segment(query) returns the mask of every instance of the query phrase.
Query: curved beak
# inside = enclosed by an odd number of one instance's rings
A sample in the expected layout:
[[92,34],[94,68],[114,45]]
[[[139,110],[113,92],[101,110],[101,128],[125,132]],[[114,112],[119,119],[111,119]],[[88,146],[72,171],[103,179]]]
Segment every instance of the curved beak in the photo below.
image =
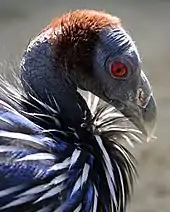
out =
[[148,141],[151,139],[154,133],[155,129],[157,114],[156,103],[152,94],[148,97],[147,105],[146,103],[145,107],[142,107],[138,105],[132,107],[130,108],[134,108],[131,110],[127,109],[126,108],[124,112],[122,111],[120,112],[124,113],[124,115],[128,117],[131,122],[135,124],[138,129],[146,136]]
[[147,137],[149,141],[151,137],[152,137],[155,129],[156,120],[157,116],[157,110],[156,103],[154,99],[151,87],[149,82],[143,71],[141,71],[140,79],[138,88],[136,96],[136,107],[138,112],[137,117],[139,119],[136,125]]
[[[122,102],[123,106],[120,111],[146,136],[148,141],[152,138],[154,133],[156,122],[157,114],[157,110],[156,103],[153,96],[151,87],[148,80],[143,71],[141,71],[141,73],[138,85],[136,91],[132,91],[135,93],[135,97],[133,100],[129,98],[124,102]],[[116,108],[119,109],[119,106]]]
[[[142,119],[141,117],[141,122],[145,131],[146,132],[143,132],[148,138],[149,141],[151,137],[152,139],[152,137],[154,133],[156,122],[157,114],[157,110],[156,103],[152,94],[149,98],[149,100],[146,106],[147,107],[142,108],[141,110],[142,116],[141,114]],[[142,132],[142,129],[141,130]]]

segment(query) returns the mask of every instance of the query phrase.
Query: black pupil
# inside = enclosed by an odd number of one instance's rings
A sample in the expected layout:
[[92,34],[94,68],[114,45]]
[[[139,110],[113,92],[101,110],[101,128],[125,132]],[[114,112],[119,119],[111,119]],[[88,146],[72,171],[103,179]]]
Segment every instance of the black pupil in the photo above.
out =
[[122,71],[121,67],[120,69],[119,67],[117,70],[117,73],[121,73]]

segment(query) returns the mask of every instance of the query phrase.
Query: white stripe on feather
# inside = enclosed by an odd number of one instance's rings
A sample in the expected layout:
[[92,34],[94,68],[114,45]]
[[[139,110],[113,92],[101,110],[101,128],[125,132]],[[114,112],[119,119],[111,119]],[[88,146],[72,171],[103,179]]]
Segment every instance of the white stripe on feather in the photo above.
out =
[[4,197],[5,196],[9,195],[15,192],[20,191],[26,188],[26,185],[18,185],[20,186],[15,186],[2,190],[0,190],[0,198]]
[[80,205],[72,212],[80,212],[82,208],[82,204],[78,204]]
[[141,139],[140,140],[140,136],[139,138],[136,134],[132,133],[129,133],[129,137],[130,135],[134,141],[139,143],[143,143]]
[[130,138],[125,134],[121,134],[121,135],[128,144],[133,148],[134,148],[134,145]]
[[77,161],[81,153],[81,150],[75,149],[73,153],[71,158],[70,167],[68,168],[71,168]]
[[93,103],[90,108],[91,113],[94,115],[97,109],[97,106],[99,102],[99,97],[95,96],[94,95]]
[[[38,138],[37,138],[34,136],[29,135],[21,133],[12,132],[4,131],[0,131],[0,137],[2,137],[14,139],[24,140],[27,141],[32,142],[41,146],[44,146],[42,142],[41,143],[42,139]],[[29,146],[32,146],[31,143],[27,143],[31,145]]]
[[90,165],[86,163],[85,164],[83,170],[81,182],[81,188],[85,182],[86,184],[86,182],[88,178],[90,167]]
[[0,117],[0,121],[3,122],[7,123],[8,124],[13,125],[13,123],[9,120],[5,119],[7,118]]
[[59,163],[56,164],[49,169],[49,171],[54,170],[56,171],[59,170],[69,167],[70,163],[70,157],[68,158],[66,158],[63,162]]
[[[111,212],[114,212],[114,202],[111,198]],[[118,210],[118,212],[119,212],[119,211]]]
[[103,122],[107,120],[108,119],[114,118],[112,119],[116,118],[120,118],[124,116],[122,115],[123,116],[117,115],[117,116],[114,114],[109,113],[109,114],[104,115],[106,116],[101,116],[99,121],[102,123]]
[[66,187],[62,184],[60,185],[59,185],[53,188],[46,193],[35,201],[34,203],[37,203],[45,199],[52,197],[57,194],[64,190]]
[[62,174],[58,176],[53,179],[49,184],[50,185],[56,185],[64,181],[68,178],[68,175],[66,174]]
[[109,126],[106,126],[104,127],[106,131],[112,131],[110,130],[116,131],[123,132],[127,133],[125,132],[130,133],[135,133],[142,134],[141,131],[135,129],[122,127],[120,126],[119,128],[118,126],[113,124],[109,124]]
[[114,108],[116,107],[111,106],[113,107],[109,107],[102,111],[99,117],[103,120],[111,117],[114,118],[123,117],[125,116]]
[[[125,192],[123,180],[123,177],[120,169],[119,166],[115,160],[115,164],[117,168],[119,175],[119,176],[121,187],[122,193],[121,191],[122,195],[122,198],[119,198],[120,202],[121,200],[122,202],[123,203],[119,202],[119,206],[122,204],[124,208],[125,204]],[[120,207],[119,210],[120,212]]]
[[16,160],[16,161],[21,162],[19,161],[24,161],[39,160],[55,160],[56,159],[55,155],[48,153],[34,153],[36,154],[31,154]]
[[23,150],[22,147],[12,146],[7,146],[3,145],[1,146],[0,144],[0,153],[8,152],[19,151]]
[[93,190],[94,188],[94,196],[93,200],[94,198],[93,203],[91,210],[91,212],[97,212],[98,207],[97,209],[98,197],[98,193],[96,188],[94,184]]
[[58,111],[57,111],[48,105],[44,103],[33,96],[31,94],[30,97],[43,107],[47,109],[48,110],[49,110],[54,113],[57,114],[58,114]]
[[65,136],[69,135],[65,132],[60,130],[54,129],[49,129],[47,130],[42,130],[42,133],[44,133],[57,132],[63,134]]
[[1,209],[7,209],[11,207],[18,206],[22,204],[26,203],[35,199],[37,197],[33,195],[29,196],[31,195],[27,196],[25,196],[16,200],[15,200],[4,206],[0,208]]
[[[109,107],[105,109],[105,111],[104,109],[100,115],[101,117],[105,117],[103,116],[110,114],[116,116],[120,116],[121,113],[116,112],[116,111],[115,107]],[[113,112],[114,112],[114,113],[113,114]]]
[[[54,124],[55,122],[56,126],[61,127],[61,124],[59,120],[55,117],[50,115],[37,113],[29,113],[25,112],[23,113],[30,115],[28,116],[33,116],[40,119],[41,118],[48,118],[52,120],[53,122],[54,120]],[[42,121],[44,120],[42,119],[41,119]]]
[[81,183],[81,175],[76,182],[72,190],[71,197],[73,196],[76,191],[78,191],[79,187],[80,189]]
[[118,205],[117,202],[115,191],[114,185],[109,173],[107,169],[105,168],[106,179],[107,179],[108,184],[111,196],[113,200],[115,207],[117,208]]
[[16,196],[19,197],[26,196],[27,195],[31,195],[38,194],[47,190],[49,190],[48,184],[44,184],[44,185],[35,186],[35,187],[28,190]]
[[60,112],[60,108],[54,96],[52,96],[53,100],[53,102],[54,102],[56,107],[58,111],[59,112]]
[[133,162],[127,153],[120,148],[117,144],[114,144],[114,147],[118,149],[121,154],[122,154],[126,161],[126,164],[127,162],[133,172],[134,176],[135,175],[135,171],[133,165],[132,167]]
[[92,93],[90,92],[88,92],[87,103],[88,108],[91,108],[92,100]]
[[17,111],[15,109],[5,102],[1,100],[0,101],[0,106],[4,106],[2,107],[7,108],[10,110],[14,112],[15,111]]
[[105,164],[112,180],[115,186],[116,186],[115,183],[115,179],[113,173],[112,169],[113,170],[110,158],[103,144],[102,140],[99,135],[95,135],[96,139],[97,143],[98,141],[99,146],[103,153],[103,156]]
[[107,180],[111,195],[113,199],[115,205],[117,208],[117,202],[115,193],[116,183],[115,185],[115,180],[112,169],[113,170],[109,155],[108,154],[104,146],[101,138],[99,137],[101,136],[95,135],[97,141],[99,145],[99,146],[103,153],[103,157],[104,159],[105,165],[104,167]]

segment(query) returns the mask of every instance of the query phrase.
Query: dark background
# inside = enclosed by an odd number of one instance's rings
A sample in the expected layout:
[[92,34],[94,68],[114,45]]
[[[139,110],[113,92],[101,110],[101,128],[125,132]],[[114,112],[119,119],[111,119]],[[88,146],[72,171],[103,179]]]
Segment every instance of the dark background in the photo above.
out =
[[9,74],[14,67],[18,62],[29,39],[33,37],[55,16],[71,9],[80,8],[99,9],[104,10],[114,15],[119,16],[122,20],[123,24],[131,34],[137,45],[143,59],[143,68],[151,82],[158,106],[158,121],[156,134],[158,138],[155,142],[147,143],[142,145],[138,145],[133,151],[139,163],[139,181],[136,183],[133,198],[128,210],[130,212],[170,212],[170,52],[170,1],[166,0],[78,0],[22,0],[0,0],[0,63],[1,69],[5,71]]

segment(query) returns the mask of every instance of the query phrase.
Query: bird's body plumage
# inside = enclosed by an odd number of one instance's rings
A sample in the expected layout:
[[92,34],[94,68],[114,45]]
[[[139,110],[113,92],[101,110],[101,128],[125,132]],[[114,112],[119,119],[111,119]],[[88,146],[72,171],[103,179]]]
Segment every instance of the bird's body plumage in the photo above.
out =
[[[87,10],[81,10],[66,14],[56,19],[35,38],[29,44],[21,60],[19,86],[13,87],[1,79],[0,88],[0,199],[0,211],[5,212],[17,211],[42,212],[77,212],[81,211],[86,212],[112,212],[125,211],[133,186],[133,181],[136,174],[134,157],[120,144],[123,140],[133,145],[133,142],[140,141],[141,129],[137,130],[128,121],[127,117],[134,108],[134,122],[139,127],[143,126],[146,118],[143,114],[148,114],[152,105],[155,112],[155,106],[150,91],[149,82],[145,80],[145,75],[140,72],[140,59],[136,48],[130,37],[121,27],[119,19],[105,13]],[[90,91],[108,103],[103,106],[100,105],[97,97],[92,101],[86,101],[78,91],[77,87]],[[147,122],[153,121],[155,114],[151,114]],[[127,71],[127,75],[121,75],[123,71]],[[119,64],[125,69],[119,70]],[[143,95],[138,94],[139,87]]]
[[[137,140],[139,132],[122,125],[127,119],[113,108],[109,107],[101,108],[97,110],[97,104],[92,106],[95,117],[86,116],[90,111],[84,111],[84,118],[80,127],[74,128],[62,124],[62,118],[59,111],[58,104],[54,109],[32,96],[28,98],[23,94],[19,93],[8,86],[9,89],[1,87],[1,92],[6,95],[6,98],[13,103],[12,107],[4,101],[0,101],[0,118],[1,128],[0,132],[1,148],[0,152],[2,160],[0,166],[0,177],[1,181],[0,188],[1,206],[0,211],[18,211],[21,207],[23,211],[58,211],[77,211],[95,211],[100,209],[104,211],[112,211],[111,207],[124,210],[127,201],[131,192],[133,179],[136,173],[133,156],[120,144],[121,140],[125,139],[133,141]],[[34,113],[29,113],[28,110],[33,111],[29,108],[34,108]]]

